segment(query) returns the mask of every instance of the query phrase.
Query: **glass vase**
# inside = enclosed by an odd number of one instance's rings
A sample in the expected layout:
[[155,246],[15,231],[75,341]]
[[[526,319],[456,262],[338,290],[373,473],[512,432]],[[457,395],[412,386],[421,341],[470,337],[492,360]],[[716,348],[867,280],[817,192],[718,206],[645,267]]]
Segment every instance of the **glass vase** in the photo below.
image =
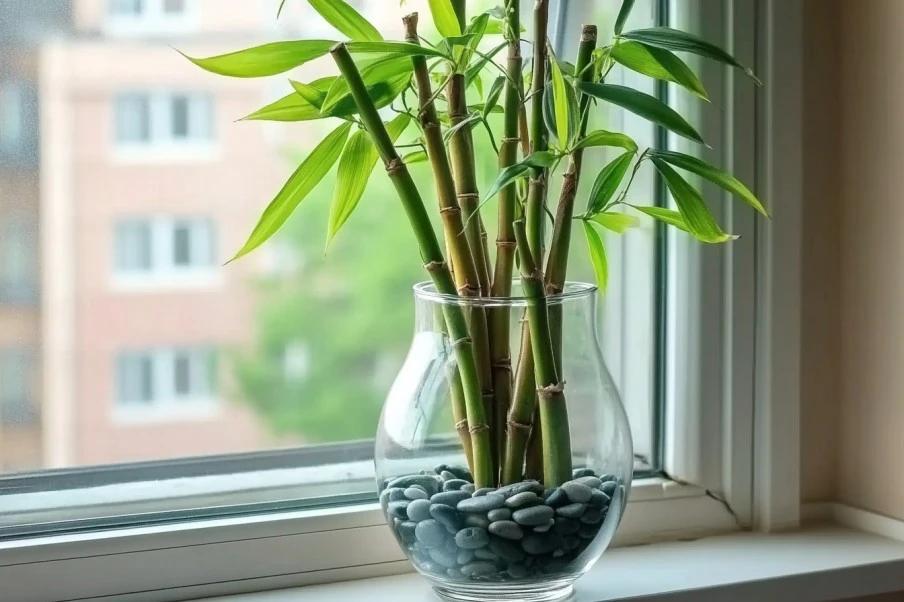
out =
[[[416,308],[414,336],[408,356],[386,398],[376,438],[375,461],[380,501],[390,528],[413,566],[428,579],[438,595],[446,600],[495,600],[552,601],[570,596],[575,581],[601,556],[616,532],[629,495],[633,466],[633,447],[627,416],[600,352],[596,286],[569,282],[561,294],[547,296],[547,312],[554,330],[561,333],[560,381],[564,384],[573,471],[567,482],[545,483],[540,465],[541,447],[530,434],[524,463],[516,462],[525,472],[514,482],[507,482],[495,468],[505,461],[504,429],[493,429],[494,402],[488,395],[484,405],[493,437],[493,486],[476,489],[464,446],[472,432],[457,428],[453,407],[458,378],[456,353],[445,326],[449,310],[463,312],[470,324],[486,319],[492,336],[506,335],[514,368],[510,378],[517,379],[528,300],[522,296],[503,298],[467,298],[438,294],[430,283],[415,285]],[[522,295],[521,285],[515,284],[512,295]],[[532,386],[532,405],[539,402]]]

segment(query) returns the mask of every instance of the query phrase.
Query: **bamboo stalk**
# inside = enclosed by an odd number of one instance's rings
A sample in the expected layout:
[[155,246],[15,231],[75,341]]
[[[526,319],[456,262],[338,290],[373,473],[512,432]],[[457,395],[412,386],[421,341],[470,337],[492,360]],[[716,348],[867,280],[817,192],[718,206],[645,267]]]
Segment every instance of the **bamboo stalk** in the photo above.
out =
[[[377,110],[369,96],[360,74],[344,43],[339,43],[332,47],[330,52],[347,84],[359,111],[359,116],[375,145],[406,212],[417,240],[421,257],[438,292],[445,295],[456,295],[456,286],[447,265],[424,204],[410,173],[398,154]],[[467,417],[472,440],[474,484],[478,487],[488,487],[495,483],[492,467],[492,452],[480,388],[474,350],[464,313],[457,303],[445,303],[443,310],[456,358],[465,398]]]
[[[530,98],[531,102],[530,131],[532,153],[547,150],[548,142],[543,116],[543,107],[545,92],[546,69],[548,56],[547,48],[548,0],[536,0],[534,11],[534,49]],[[538,265],[542,265],[545,253],[544,243],[545,198],[547,183],[547,174],[545,169],[538,167],[532,169],[526,211],[526,225],[528,241],[532,253]]]

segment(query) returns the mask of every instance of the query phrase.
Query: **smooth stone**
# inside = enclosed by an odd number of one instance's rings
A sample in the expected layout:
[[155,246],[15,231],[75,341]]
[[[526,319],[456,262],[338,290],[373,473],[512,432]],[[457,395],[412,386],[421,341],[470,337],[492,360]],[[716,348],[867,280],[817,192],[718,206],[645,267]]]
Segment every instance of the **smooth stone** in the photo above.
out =
[[468,527],[457,532],[455,536],[455,543],[459,548],[468,549],[476,549],[484,547],[489,544],[489,536],[486,530],[478,527]]
[[486,517],[481,514],[466,514],[463,519],[463,523],[465,526],[472,527],[487,529],[491,523]]
[[495,521],[508,520],[511,518],[512,512],[509,508],[498,508],[493,510],[489,511],[487,517],[491,522]]
[[586,485],[575,481],[570,481],[563,484],[562,488],[565,492],[569,500],[573,503],[585,503],[589,501],[592,494],[592,489]]
[[563,548],[567,551],[571,551],[577,549],[581,545],[581,541],[578,537],[573,535],[568,535],[570,536],[563,537]]
[[601,481],[605,483],[606,482],[613,481],[613,482],[617,481],[617,477],[615,475],[611,474],[605,474],[599,477]]
[[464,499],[457,504],[457,508],[460,512],[477,513],[485,513],[491,510],[504,506],[505,499],[502,495],[494,494],[486,494],[488,495],[477,497],[472,497]]
[[546,488],[540,496],[543,500],[547,500],[556,490],[556,488]]
[[[399,498],[397,497],[393,499],[394,492],[398,491],[403,492],[404,490],[397,488],[388,488],[383,490],[380,494],[380,504],[384,511],[386,511],[388,507],[389,502],[394,501],[398,501]],[[402,492],[402,498],[404,495]]]
[[552,556],[554,558],[559,558],[565,555],[566,551],[565,550],[560,548],[553,551]]
[[577,479],[582,477],[593,476],[595,475],[594,471],[589,468],[583,468],[579,469],[575,469],[573,472],[573,479]]
[[434,562],[425,559],[420,561],[419,565],[422,570],[429,573],[437,574],[441,574],[445,573],[445,569],[439,565]]
[[445,551],[452,555],[454,558],[457,554],[459,548],[453,538],[447,539],[445,543]]
[[541,501],[537,494],[531,491],[525,491],[513,495],[505,500],[505,506],[509,508],[519,508],[525,506],[533,505],[537,504]]
[[529,554],[536,555],[540,555],[547,554],[560,547],[561,542],[561,538],[551,533],[543,534],[532,534],[525,537],[521,543],[522,548]]
[[452,473],[447,470],[442,470],[439,474],[441,478],[444,482],[450,480],[457,479],[457,477]]
[[494,561],[498,560],[498,556],[492,551],[488,548],[481,548],[476,550],[475,551],[475,556],[477,559]]
[[551,507],[544,505],[532,506],[534,507],[523,508],[513,512],[512,518],[516,522],[522,525],[535,526],[545,524],[549,519],[553,518],[556,511]]
[[545,504],[551,507],[556,508],[566,505],[570,502],[569,501],[565,491],[560,488],[558,488],[545,500]]
[[508,498],[524,492],[532,492],[539,495],[545,490],[537,481],[524,481],[499,488],[497,492]]
[[421,500],[426,501],[429,497],[427,493],[421,488],[410,487],[404,490],[404,495],[407,499],[412,500]]
[[614,494],[618,487],[618,483],[614,481],[605,481],[600,488],[600,490],[611,498]]
[[397,478],[389,483],[387,487],[396,487],[406,489],[414,485],[421,485],[428,494],[436,493],[438,489],[437,478],[431,475],[410,475]]
[[442,504],[454,508],[462,501],[471,497],[469,493],[461,491],[450,491],[446,492],[439,492],[430,497],[431,504]]
[[574,535],[579,531],[581,524],[577,519],[558,517],[555,520],[554,531],[562,535]]
[[534,527],[534,532],[539,533],[547,532],[553,527],[555,523],[554,519],[550,518],[546,524],[537,526]]
[[460,524],[459,516],[456,510],[448,505],[440,504],[431,504],[428,509],[430,516],[444,526],[453,534],[458,531]]
[[516,544],[497,538],[492,538],[489,547],[497,556],[508,562],[519,562],[523,560],[525,556],[524,551]]
[[502,520],[490,523],[489,528],[489,532],[492,534],[505,539],[514,540],[521,539],[524,535],[523,529],[515,522],[507,520]]
[[573,503],[559,508],[554,512],[559,516],[569,518],[579,518],[584,512],[586,508],[586,504],[578,503]]
[[403,521],[398,524],[397,531],[401,539],[406,543],[411,544],[416,541],[415,531],[416,527],[416,523],[411,521]]
[[481,488],[476,490],[472,493],[472,497],[479,497],[484,496],[495,491],[495,489],[491,487]]
[[582,539],[592,539],[598,534],[600,527],[598,524],[594,525],[588,524],[582,524],[578,532],[578,536]]
[[610,501],[610,497],[601,491],[599,490],[593,490],[591,497],[589,501],[589,505],[601,508],[609,505]]
[[449,465],[451,466],[446,466],[446,471],[452,473],[456,478],[465,480],[473,483],[473,477],[471,472],[468,468],[459,466],[453,466]]
[[456,557],[456,553],[451,553],[439,548],[432,548],[428,550],[428,554],[431,560],[444,567],[449,568],[457,567]]
[[519,564],[512,564],[508,566],[506,571],[509,576],[513,579],[522,579],[526,577],[528,573],[527,567]]
[[479,560],[463,565],[461,569],[462,574],[468,577],[477,577],[489,575],[496,572],[496,565],[492,562],[484,560]]
[[431,503],[425,499],[416,499],[409,503],[407,509],[407,515],[410,521],[419,522],[431,518],[430,509]]
[[451,479],[443,483],[443,491],[457,491],[461,489],[461,488],[466,485],[470,483],[462,479]]
[[391,516],[404,520],[408,518],[407,511],[407,507],[410,502],[402,500],[403,501],[393,501],[388,504],[387,512]]
[[460,491],[466,492],[470,494],[472,494],[475,490],[475,486],[471,483],[466,483],[465,485],[460,488]]
[[[584,524],[595,525],[601,522],[602,518],[602,513],[601,509],[597,507],[589,506],[585,511],[585,512],[580,518],[580,522]],[[410,509],[409,514],[410,516]]]
[[598,489],[602,485],[602,481],[598,478],[594,476],[585,476],[578,478],[574,479],[574,482],[580,483],[585,485],[593,489]]
[[415,532],[417,541],[427,548],[442,546],[446,538],[446,531],[440,523],[433,519],[421,521],[417,524]]
[[458,564],[466,564],[470,562],[475,558],[475,554],[474,550],[468,549],[460,549],[457,554],[457,558],[456,559]]
[[456,579],[460,578],[463,576],[460,569],[456,568],[448,568],[446,571],[447,576],[451,578]]
[[541,571],[546,574],[551,575],[556,575],[561,573],[566,570],[566,562],[561,559],[557,559],[546,562],[541,568]]
[[433,469],[435,473],[439,475],[444,471],[447,469],[447,465],[443,463],[442,463],[440,464],[439,464]]

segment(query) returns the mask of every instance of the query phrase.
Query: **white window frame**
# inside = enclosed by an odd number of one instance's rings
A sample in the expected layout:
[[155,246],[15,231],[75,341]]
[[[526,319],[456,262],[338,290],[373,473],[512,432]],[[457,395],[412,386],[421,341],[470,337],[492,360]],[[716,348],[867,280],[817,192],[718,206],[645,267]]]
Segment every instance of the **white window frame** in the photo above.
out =
[[124,13],[119,13],[113,10],[115,0],[104,0],[104,11],[105,17],[103,26],[104,34],[115,37],[133,37],[153,35],[184,35],[197,30],[199,23],[199,15],[198,0],[185,0],[184,10],[180,13],[168,13],[164,10],[165,0],[142,0],[143,7],[138,14]]
[[[615,543],[622,544],[697,537],[736,530],[747,524],[764,531],[797,527],[799,520],[799,364],[801,153],[800,122],[801,0],[763,0],[755,7],[747,0],[722,0],[719,12],[707,0],[704,27],[719,30],[723,44],[748,58],[756,47],[758,73],[770,85],[754,99],[734,73],[725,73],[724,87],[732,128],[722,134],[727,141],[726,165],[749,179],[753,175],[759,192],[771,208],[775,219],[767,225],[745,208],[734,212],[726,202],[719,215],[752,243],[701,256],[688,264],[676,282],[705,283],[694,290],[679,288],[674,312],[688,312],[688,331],[673,332],[671,341],[684,340],[701,352],[672,367],[675,388],[666,453],[667,478],[647,479],[636,483]],[[0,580],[8,597],[25,602],[114,596],[118,600],[164,601],[316,583],[410,571],[376,504],[205,520],[100,532],[63,534],[27,540],[0,542]],[[752,25],[762,26],[755,39]],[[697,485],[683,483],[688,474]],[[714,315],[725,328],[714,327]]]
[[[214,95],[208,91],[171,89],[139,90],[122,90],[114,95],[111,105],[111,116],[113,124],[112,158],[115,163],[149,162],[154,163],[176,163],[186,161],[209,161],[217,158],[215,118],[216,109]],[[119,129],[121,101],[130,97],[141,97],[147,100],[148,109],[147,140],[120,140]],[[182,96],[188,100],[187,136],[175,136],[173,102]]]

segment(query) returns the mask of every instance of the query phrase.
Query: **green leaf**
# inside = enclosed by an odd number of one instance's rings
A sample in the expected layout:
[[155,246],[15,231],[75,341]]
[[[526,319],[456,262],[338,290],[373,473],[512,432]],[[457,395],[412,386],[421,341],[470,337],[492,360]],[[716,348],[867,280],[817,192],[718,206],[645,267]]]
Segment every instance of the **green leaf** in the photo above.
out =
[[624,0],[615,22],[614,31],[615,35],[621,34],[635,2],[635,0]]
[[450,0],[428,0],[430,10],[435,26],[442,37],[447,38],[461,35],[462,33],[458,19]]
[[601,100],[609,102],[623,108],[684,137],[703,144],[703,140],[693,127],[680,115],[673,109],[655,97],[624,86],[609,84],[579,82],[576,84],[581,91]]
[[502,189],[516,181],[524,178],[528,176],[534,168],[539,168],[543,169],[551,167],[558,157],[554,153],[547,151],[538,151],[526,157],[520,162],[506,168],[501,171],[496,180],[484,197],[484,203],[489,200],[494,196]]
[[508,46],[507,42],[503,42],[488,53],[484,53],[481,57],[466,69],[465,74],[466,84],[469,86],[479,77],[480,73],[487,64],[491,60],[502,50]]
[[680,213],[671,209],[652,206],[640,206],[630,205],[635,209],[644,213],[655,219],[689,233],[689,229]]
[[410,165],[418,163],[426,162],[428,159],[427,153],[424,151],[415,151],[406,155],[402,158],[404,163],[407,165]]
[[286,0],[281,0],[278,8],[277,15],[277,19],[279,18],[284,7],[286,2]]
[[[307,102],[319,109],[322,106],[327,94],[326,92],[317,88],[310,84],[306,84],[290,79],[289,81],[296,93],[300,96]],[[331,80],[335,81],[336,77]]]
[[[354,211],[364,193],[369,179],[379,159],[379,155],[369,134],[364,130],[360,130],[351,136],[339,161],[336,184],[330,209],[326,247],[332,240]],[[409,124],[411,118],[406,114],[401,114],[388,123],[386,129],[394,143]]]
[[506,79],[504,76],[499,76],[494,81],[487,95],[484,105],[483,116],[486,117],[496,106],[499,98],[504,86]]
[[347,49],[350,53],[367,54],[394,54],[404,56],[433,56],[447,58],[443,53],[428,46],[403,42],[381,41],[383,42],[363,42],[355,41],[345,43]]
[[621,133],[598,130],[589,134],[575,145],[575,149],[579,149],[591,147],[619,147],[629,151],[636,152],[638,147],[635,141],[627,135]]
[[182,53],[186,58],[203,69],[220,75],[245,78],[271,76],[285,72],[326,54],[335,43],[327,40],[304,40],[300,41],[287,41],[270,43],[226,54],[205,58],[194,58]]
[[669,189],[689,232],[700,241],[710,243],[718,243],[733,239],[738,237],[723,232],[715,220],[700,193],[696,190],[662,159],[653,157],[651,160],[664,179]]
[[587,219],[596,223],[611,231],[621,234],[633,227],[637,226],[639,222],[638,217],[616,212],[603,212],[592,216]]
[[461,129],[465,127],[476,125],[475,122],[483,118],[483,114],[474,112],[470,114],[454,126],[446,130],[443,134],[443,139],[446,143]]
[[598,175],[593,185],[588,202],[588,215],[594,215],[603,211],[620,186],[633,160],[634,152],[629,151],[619,156],[604,167]]
[[606,290],[608,275],[608,268],[607,259],[604,246],[601,238],[595,228],[588,221],[582,221],[595,276],[599,288],[601,293]]
[[353,40],[360,41],[379,41],[383,38],[376,28],[361,15],[351,6],[342,0],[308,0],[309,4],[331,25],[341,33]]
[[351,127],[351,123],[345,123],[328,135],[306,158],[267,207],[245,244],[230,261],[233,261],[247,254],[259,246],[277,232],[301,202],[325,176],[340,157]]
[[623,38],[642,42],[648,45],[675,51],[687,52],[724,63],[740,69],[758,85],[763,85],[750,68],[743,65],[727,52],[719,47],[689,33],[666,27],[654,27],[646,29],[636,30],[622,34]]
[[553,99],[553,103],[555,120],[555,130],[560,149],[566,149],[569,142],[569,104],[566,89],[566,84],[557,59],[552,48],[548,48],[552,87],[551,91]]
[[[402,56],[392,56],[376,61],[361,69],[360,74],[366,86],[371,88],[380,84],[389,84],[400,79],[406,82],[410,79],[413,69],[413,63],[409,58]],[[348,88],[345,78],[338,77],[328,91],[320,111],[330,114],[333,108],[339,106],[344,101],[354,103]],[[394,89],[393,85],[388,87]]]
[[[485,30],[485,34],[490,35],[504,35],[506,32],[506,25],[504,20],[499,18],[491,18],[488,22]],[[522,23],[520,26],[520,32],[525,32],[526,28]]]
[[694,156],[671,151],[654,151],[650,154],[674,166],[702,177],[712,182],[718,186],[742,199],[762,215],[768,217],[768,213],[763,205],[751,191],[741,182],[732,175]]
[[637,72],[657,79],[674,82],[686,88],[704,100],[709,100],[705,89],[700,81],[690,68],[682,60],[669,50],[646,45],[639,42],[628,41],[618,44],[612,48],[610,55],[617,62]]
[[[256,120],[290,122],[306,121],[319,119],[324,117],[320,112],[320,105],[312,102],[307,98],[296,93],[292,93],[242,118],[241,120]],[[336,78],[332,76],[316,80],[308,85],[290,81],[294,87],[298,85],[311,89],[311,94],[325,94]]]
[[548,151],[538,151],[533,153],[532,153],[523,159],[521,163],[532,167],[545,169],[551,167],[556,161],[558,157],[555,153]]

